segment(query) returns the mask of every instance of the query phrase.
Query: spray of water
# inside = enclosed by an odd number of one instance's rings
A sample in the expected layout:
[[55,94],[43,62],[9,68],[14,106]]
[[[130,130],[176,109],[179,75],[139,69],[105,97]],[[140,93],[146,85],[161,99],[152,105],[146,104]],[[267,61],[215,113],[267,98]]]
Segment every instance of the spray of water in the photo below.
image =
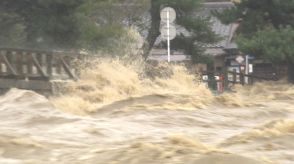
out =
[[[125,105],[128,109],[148,109],[155,110],[160,109],[187,110],[204,109],[212,105],[218,105],[228,107],[249,107],[263,104],[265,100],[271,101],[278,100],[294,100],[294,87],[288,84],[282,82],[278,83],[267,82],[257,83],[253,86],[245,86],[236,85],[232,91],[216,96],[203,84],[198,81],[199,77],[195,74],[191,74],[184,65],[178,64],[159,63],[158,65],[147,64],[140,57],[128,56],[121,58],[98,58],[87,63],[80,72],[80,79],[76,82],[72,82],[65,86],[65,91],[61,96],[50,98],[56,107],[70,113],[80,114],[84,114],[96,112],[102,107],[121,101],[131,99],[138,102]],[[150,99],[155,99],[159,97],[162,101],[158,103],[154,102],[150,102]],[[123,106],[121,109],[125,109]]]
[[[102,106],[117,101],[124,100],[130,98],[136,98],[144,96],[161,95],[176,101],[176,103],[153,104],[152,108],[156,108],[156,106],[160,108],[168,108],[167,106],[178,108],[189,108],[202,107],[209,102],[212,97],[211,93],[203,84],[197,83],[197,76],[189,74],[186,68],[182,65],[167,65],[166,63],[162,63],[160,67],[161,69],[153,68],[153,73],[158,75],[151,78],[144,72],[145,67],[150,65],[145,64],[140,60],[130,63],[120,59],[109,59],[101,58],[91,63],[91,66],[81,70],[80,81],[70,83],[66,87],[66,92],[61,96],[56,98],[52,98],[52,102],[59,108],[71,113],[81,113],[96,112],[97,109]],[[143,106],[144,102],[139,105]],[[187,98],[190,100],[183,100]],[[174,105],[178,103],[178,106]]]
[[107,58],[108,55],[98,55],[97,59],[80,66],[80,79],[76,82],[69,83],[62,88],[61,95],[49,99],[31,91],[13,89],[0,98],[0,163],[45,163],[90,163],[100,163],[123,164],[129,163],[136,164],[158,163],[163,164],[179,164],[186,163],[201,164],[205,163],[248,164],[260,164],[262,160],[266,163],[278,162],[283,163],[293,163],[293,125],[294,109],[293,105],[294,93],[293,85],[282,83],[258,83],[253,86],[234,86],[233,91],[219,95],[215,95],[202,84],[198,82],[198,76],[190,73],[183,65],[162,63],[154,66],[147,64],[139,57],[131,53],[117,58]]

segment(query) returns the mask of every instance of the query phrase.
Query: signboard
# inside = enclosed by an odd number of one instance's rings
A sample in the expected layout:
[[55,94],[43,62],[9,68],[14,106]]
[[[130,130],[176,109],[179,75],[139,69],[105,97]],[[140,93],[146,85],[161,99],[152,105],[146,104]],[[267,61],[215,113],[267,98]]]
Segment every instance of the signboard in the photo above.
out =
[[165,40],[169,39],[172,40],[176,37],[176,30],[175,26],[171,25],[169,27],[165,26],[162,27],[160,31],[161,33],[161,37]]
[[253,73],[253,64],[249,64],[249,73]]
[[176,12],[173,8],[169,7],[165,7],[165,8],[161,10],[160,15],[162,23],[163,22],[168,22],[168,20],[171,24],[174,20],[175,22],[176,16]]
[[208,75],[202,75],[202,80],[204,81],[208,81],[209,79]]
[[242,64],[245,60],[243,56],[239,55],[240,56],[237,56],[235,60],[240,64]]

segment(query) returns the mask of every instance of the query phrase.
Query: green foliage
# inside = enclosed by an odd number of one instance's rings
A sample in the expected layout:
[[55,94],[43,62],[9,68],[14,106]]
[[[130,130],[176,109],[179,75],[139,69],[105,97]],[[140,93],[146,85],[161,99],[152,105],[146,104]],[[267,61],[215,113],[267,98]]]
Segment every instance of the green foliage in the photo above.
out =
[[241,17],[243,21],[240,30],[240,32],[245,35],[249,35],[249,36],[259,30],[261,30],[269,26],[274,26],[272,27],[278,28],[281,26],[289,26],[294,27],[294,0],[242,0],[241,3],[237,3],[235,8],[228,9],[221,13],[213,13],[217,16],[225,23],[230,23],[235,21]]
[[[95,51],[100,50],[111,49],[113,46],[113,41],[122,37],[126,34],[126,31],[124,22],[128,22],[128,26],[130,26],[139,19],[139,13],[143,11],[144,4],[148,0],[0,0],[0,25],[1,29],[0,34],[0,44],[3,46],[8,46],[13,47],[17,46],[46,49],[86,49]],[[135,5],[128,5],[129,2]]]
[[[79,23],[80,37],[79,44],[84,48],[88,50],[95,51],[101,51],[111,53],[116,53],[118,52],[112,52],[123,44],[116,42],[128,37],[128,28],[140,21],[140,16],[142,16],[142,12],[146,11],[146,0],[102,0],[99,1],[95,0],[87,0],[84,4],[80,6],[77,15],[79,19]],[[133,38],[131,35],[129,39]]]
[[215,14],[225,22],[230,22],[234,21],[238,18],[242,18],[243,21],[239,30],[241,34],[238,38],[238,44],[240,48],[243,52],[249,53],[256,56],[260,56],[273,62],[274,63],[287,63],[289,67],[289,81],[294,82],[294,74],[293,70],[294,66],[294,50],[293,46],[294,42],[294,1],[292,0],[242,0],[240,4],[236,4],[236,8],[231,9],[224,12],[224,14],[217,13]]
[[1,13],[0,11],[0,45],[4,46],[15,45],[21,45],[25,40],[25,36],[24,32],[25,28],[21,23],[19,23],[20,21],[17,15],[10,15],[5,13]]
[[255,55],[264,57],[276,63],[279,62],[294,61],[293,49],[292,46],[294,42],[293,38],[294,26],[294,0],[242,0],[241,3],[236,4],[236,8],[229,9],[222,13],[215,13],[221,20],[227,23],[235,21],[238,18],[242,18],[241,27],[239,31],[241,33],[238,38],[238,44],[241,50],[248,53]]
[[276,29],[272,27],[269,27],[265,29],[257,32],[249,38],[245,37],[242,35],[238,38],[238,42],[239,46],[242,51],[247,53],[252,54],[259,56],[264,57],[276,63],[286,62],[285,61],[294,63],[294,49],[293,45],[294,41],[294,32],[293,28],[289,27]]
[[[75,45],[75,41],[77,36],[76,23],[77,21],[73,13],[80,4],[81,0],[74,1],[68,0],[5,0],[1,0],[0,3],[1,8],[0,9],[1,15],[7,15],[10,17],[9,21],[0,21],[1,26],[5,26],[4,31],[10,28],[15,26],[24,28],[23,33],[25,36],[25,40],[22,46],[39,47],[45,48],[54,47],[52,48],[69,47]],[[6,38],[9,40],[14,40],[13,36]],[[12,20],[17,17],[17,22]],[[10,32],[14,34],[14,31]]]
[[[120,46],[124,45],[117,42],[122,40],[128,40],[128,29],[134,25],[138,28],[135,30],[142,30],[140,28],[147,28],[149,31],[147,38],[148,46],[149,51],[156,39],[159,35],[160,17],[159,11],[166,6],[170,6],[176,9],[177,13],[177,24],[182,26],[190,32],[191,36],[185,36],[181,35],[171,42],[175,49],[181,49],[185,50],[187,54],[194,55],[196,60],[202,51],[199,46],[193,43],[209,42],[213,41],[215,37],[209,26],[209,20],[194,18],[194,13],[200,6],[200,0],[73,0],[1,0],[0,3],[0,44],[13,47],[18,46],[22,46],[35,48],[62,49],[85,49],[93,51],[111,51]],[[146,27],[146,11],[150,8],[151,18],[151,26]]]

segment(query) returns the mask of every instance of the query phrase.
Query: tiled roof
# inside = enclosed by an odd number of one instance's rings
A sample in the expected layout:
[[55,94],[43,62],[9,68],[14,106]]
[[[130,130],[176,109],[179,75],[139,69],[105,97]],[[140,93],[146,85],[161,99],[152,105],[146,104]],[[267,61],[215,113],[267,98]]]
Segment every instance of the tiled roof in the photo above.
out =
[[216,43],[208,44],[201,45],[204,47],[209,48],[226,48],[230,41],[233,30],[232,32],[232,24],[226,25],[222,23],[221,22],[219,19],[213,16],[212,16],[211,12],[216,11],[220,12],[230,8],[234,7],[234,4],[231,2],[206,2],[208,3],[204,3],[204,5],[200,12],[197,12],[196,15],[202,17],[206,18],[208,17],[212,18],[210,20],[212,29],[215,33],[216,34],[223,38],[220,42]]
[[[231,39],[231,36],[233,32],[232,24],[226,25],[222,23],[219,19],[213,16],[212,16],[211,12],[214,11],[218,11],[220,12],[224,10],[235,6],[232,2],[208,2],[203,4],[203,8],[198,11],[196,11],[195,15],[199,17],[207,18],[210,17],[211,27],[213,32],[223,38],[220,42],[208,44],[202,44],[201,46],[205,47],[206,48],[226,48],[229,43]],[[177,34],[181,34],[188,35],[190,34],[183,28],[179,26],[176,26],[177,30]],[[156,39],[155,45],[158,45],[163,41],[160,36]]]

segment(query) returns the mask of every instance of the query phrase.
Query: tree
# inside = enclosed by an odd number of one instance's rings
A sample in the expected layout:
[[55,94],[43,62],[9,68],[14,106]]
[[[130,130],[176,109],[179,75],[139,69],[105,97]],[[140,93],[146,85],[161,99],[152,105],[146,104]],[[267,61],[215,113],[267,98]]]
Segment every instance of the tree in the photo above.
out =
[[249,38],[245,37],[242,35],[239,36],[238,41],[240,50],[241,50],[246,53],[252,54],[259,55],[262,57],[266,57],[275,63],[281,63],[286,61],[292,63],[290,62],[294,62],[294,48],[292,45],[294,42],[294,31],[292,28],[288,27],[284,28],[276,29],[272,27],[268,27],[268,28],[256,32],[253,36]]
[[294,50],[292,46],[294,42],[294,28],[294,1],[292,0],[243,0],[239,3],[236,3],[236,7],[228,10],[222,13],[215,13],[223,22],[228,23],[234,21],[239,18],[242,18],[243,21],[239,30],[240,35],[237,40],[239,46],[242,51],[247,53],[251,53],[252,55],[261,56],[277,64],[284,63],[288,63],[289,81],[294,83],[294,74],[293,70],[294,66]]
[[106,0],[102,1],[92,0],[87,0],[79,9],[78,15],[80,22],[80,33],[81,35],[80,42],[83,48],[93,51],[105,51],[111,54],[118,52],[112,52],[114,51],[123,44],[129,44],[127,43],[117,43],[122,40],[126,39],[130,33],[129,32],[130,28],[140,22],[143,12],[147,10],[148,5],[147,4],[148,0]]
[[[50,48],[70,48],[76,44],[77,36],[77,21],[75,15],[73,14],[80,4],[81,4],[82,0],[70,1],[72,0],[41,0],[43,1],[35,0],[0,0],[1,14],[10,17],[8,22],[0,21],[1,25],[6,27],[3,29],[8,29],[14,26],[20,25],[24,28],[23,32],[25,35],[25,42],[23,46],[35,47]],[[16,22],[12,20],[16,18]]]
[[219,13],[214,13],[225,23],[230,23],[237,20],[237,19],[242,18],[243,20],[242,27],[241,25],[240,31],[242,34],[249,35],[256,32],[256,31],[261,30],[270,25],[277,29],[281,26],[289,26],[294,27],[294,16],[293,12],[294,6],[294,0],[257,0],[259,1],[253,0],[243,0],[239,3],[235,3],[236,7],[234,8],[228,9],[223,12]]
[[5,46],[13,45],[20,46],[25,40],[25,34],[24,32],[25,28],[21,22],[23,21],[15,14],[9,14],[2,12],[0,12],[0,45]]
[[148,31],[147,42],[145,45],[145,57],[147,57],[157,38],[160,34],[159,30],[160,26],[160,10],[165,7],[169,6],[174,8],[177,13],[177,17],[176,24],[181,26],[189,32],[189,36],[182,34],[178,35],[171,43],[172,47],[175,49],[180,49],[185,50],[186,54],[191,55],[193,59],[198,60],[202,51],[201,47],[199,45],[202,43],[210,43],[216,41],[217,37],[211,29],[209,21],[209,18],[202,18],[195,16],[195,12],[201,7],[201,1],[193,0],[151,0],[151,6],[150,10],[151,18],[151,25]]
[[[194,43],[209,42],[215,40],[214,33],[210,30],[208,19],[201,19],[194,16],[197,9],[200,5],[200,1],[194,0],[74,0],[13,0],[0,0],[0,24],[3,34],[8,33],[0,36],[5,40],[10,40],[9,44],[15,45],[18,41],[17,45],[35,48],[62,49],[85,49],[93,51],[112,50],[119,44],[120,39],[125,37],[130,34],[128,31],[130,27],[136,27],[136,30],[142,31],[145,27],[149,32],[147,36],[146,52],[152,48],[156,39],[159,35],[160,18],[159,13],[162,8],[166,6],[170,6],[176,9],[178,16],[176,23],[186,29],[190,34],[189,36],[179,35],[171,44],[176,49],[181,49],[185,50],[187,54],[198,57],[201,51],[200,45]],[[148,20],[148,8],[150,8],[151,22],[149,27]]]
[[0,41],[1,45],[15,47],[15,46],[46,49],[85,49],[93,51],[100,51],[113,50],[118,45],[114,41],[119,40],[126,37],[125,34],[129,34],[126,26],[129,27],[138,21],[141,14],[148,0],[74,0],[76,1],[68,0],[0,0],[0,25],[1,29],[0,34]]

